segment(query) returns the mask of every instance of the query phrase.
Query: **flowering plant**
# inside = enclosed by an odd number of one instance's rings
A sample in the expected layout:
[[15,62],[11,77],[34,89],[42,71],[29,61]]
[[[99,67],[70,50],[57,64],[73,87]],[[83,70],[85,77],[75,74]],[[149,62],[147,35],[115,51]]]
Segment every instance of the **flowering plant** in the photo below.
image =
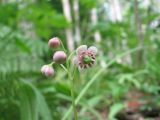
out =
[[[74,90],[74,74],[70,74],[75,72],[75,68],[77,68],[81,71],[83,69],[85,69],[91,67],[96,63],[96,59],[97,49],[96,47],[92,46],[88,48],[87,49],[87,45],[82,45],[77,48],[76,51],[73,51],[67,58],[66,50],[63,45],[63,44],[59,38],[57,37],[53,37],[55,38],[50,39],[48,43],[49,47],[54,48],[60,47],[61,44],[63,49],[64,50],[58,51],[56,51],[53,55],[53,62],[49,63],[51,64],[43,65],[41,69],[42,74],[43,74],[48,77],[49,76],[53,76],[55,73],[55,71],[53,67],[54,64],[59,64],[65,71],[68,75],[68,77],[71,81],[72,86],[71,90],[72,104],[74,112],[74,119],[76,120],[78,119],[77,115],[76,104],[75,106]],[[76,52],[76,56],[71,61],[72,56],[74,52],[75,52]],[[69,62],[73,62],[73,64],[70,64],[71,65],[73,65],[73,67],[69,65]],[[71,69],[71,68],[74,68],[72,72]],[[65,65],[62,65],[66,63],[67,63],[65,67]]]

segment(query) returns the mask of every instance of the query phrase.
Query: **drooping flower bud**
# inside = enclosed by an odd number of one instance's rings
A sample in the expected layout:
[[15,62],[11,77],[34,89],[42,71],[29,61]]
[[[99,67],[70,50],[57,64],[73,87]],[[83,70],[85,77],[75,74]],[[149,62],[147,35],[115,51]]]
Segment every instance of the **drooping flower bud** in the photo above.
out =
[[42,75],[43,74],[46,76],[52,76],[54,74],[54,70],[51,66],[47,65],[43,65],[41,68]]
[[53,56],[53,59],[55,63],[62,64],[66,62],[67,56],[65,52],[63,51],[56,51]]
[[53,48],[56,48],[60,46],[60,39],[58,37],[54,37],[50,39],[48,43],[49,46]]

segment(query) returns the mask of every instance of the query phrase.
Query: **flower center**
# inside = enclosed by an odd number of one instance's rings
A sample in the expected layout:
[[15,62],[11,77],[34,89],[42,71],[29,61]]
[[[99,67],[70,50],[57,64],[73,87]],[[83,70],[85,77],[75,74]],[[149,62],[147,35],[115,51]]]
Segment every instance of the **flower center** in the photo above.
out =
[[83,57],[83,62],[86,64],[90,63],[92,60],[92,58],[90,56],[86,55]]

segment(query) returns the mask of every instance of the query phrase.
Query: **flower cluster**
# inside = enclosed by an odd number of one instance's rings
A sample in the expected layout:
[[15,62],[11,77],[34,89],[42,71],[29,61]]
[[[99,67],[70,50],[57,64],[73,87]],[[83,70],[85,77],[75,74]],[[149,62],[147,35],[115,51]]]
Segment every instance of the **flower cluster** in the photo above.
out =
[[[79,46],[76,50],[76,52],[77,56],[75,57],[74,57],[73,61],[75,65],[80,69],[78,70],[85,69],[91,67],[95,64],[96,60],[96,56],[97,52],[98,51],[96,47],[92,46],[88,48],[87,45],[83,45]],[[52,66],[52,64],[56,63],[57,64],[64,64],[66,62],[67,56],[65,52],[63,51],[56,51],[53,55],[53,61],[52,63],[47,65],[43,65],[41,69],[42,74],[44,74],[46,76],[50,76],[54,74],[54,70]],[[53,48],[57,48],[58,47],[62,44],[60,39],[57,37],[53,37],[55,38],[50,39],[48,43],[49,47]]]
[[[53,55],[53,63],[62,64],[66,62],[67,56],[65,52],[63,51],[56,51]],[[46,76],[50,76],[54,75],[54,68],[52,66],[52,62],[51,64],[45,65],[42,66],[41,70],[42,74],[44,74]],[[60,46],[61,42],[59,38],[57,37],[53,37],[55,38],[50,39],[48,43],[49,47],[54,48],[56,48]]]

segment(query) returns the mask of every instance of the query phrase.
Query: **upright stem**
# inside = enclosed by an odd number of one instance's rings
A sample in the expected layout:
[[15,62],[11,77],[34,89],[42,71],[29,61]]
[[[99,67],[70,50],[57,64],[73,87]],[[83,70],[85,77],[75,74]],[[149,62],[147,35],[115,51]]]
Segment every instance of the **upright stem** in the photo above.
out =
[[[71,83],[71,97],[72,97],[72,107],[73,107],[73,111],[74,111],[74,120],[78,120],[78,115],[77,115],[76,104],[75,104],[75,96],[74,96],[74,73],[75,73],[75,69],[73,70],[73,76],[71,75],[71,71],[69,70],[68,65],[67,68],[62,63],[61,66],[67,73],[68,74],[68,77]],[[74,68],[75,68],[75,67]]]
[[78,120],[76,107],[75,102],[74,89],[74,78],[70,78],[72,86],[71,91],[72,100],[72,104],[74,112],[74,120]]
[[[68,76],[71,82],[71,91],[72,103],[74,114],[74,120],[78,120],[76,106],[75,102],[74,89],[74,78],[75,68],[74,70],[75,66],[73,69],[73,75],[71,75],[71,71],[68,72]],[[68,70],[69,70],[69,69],[68,68]],[[72,77],[71,78],[71,76],[72,76]]]

